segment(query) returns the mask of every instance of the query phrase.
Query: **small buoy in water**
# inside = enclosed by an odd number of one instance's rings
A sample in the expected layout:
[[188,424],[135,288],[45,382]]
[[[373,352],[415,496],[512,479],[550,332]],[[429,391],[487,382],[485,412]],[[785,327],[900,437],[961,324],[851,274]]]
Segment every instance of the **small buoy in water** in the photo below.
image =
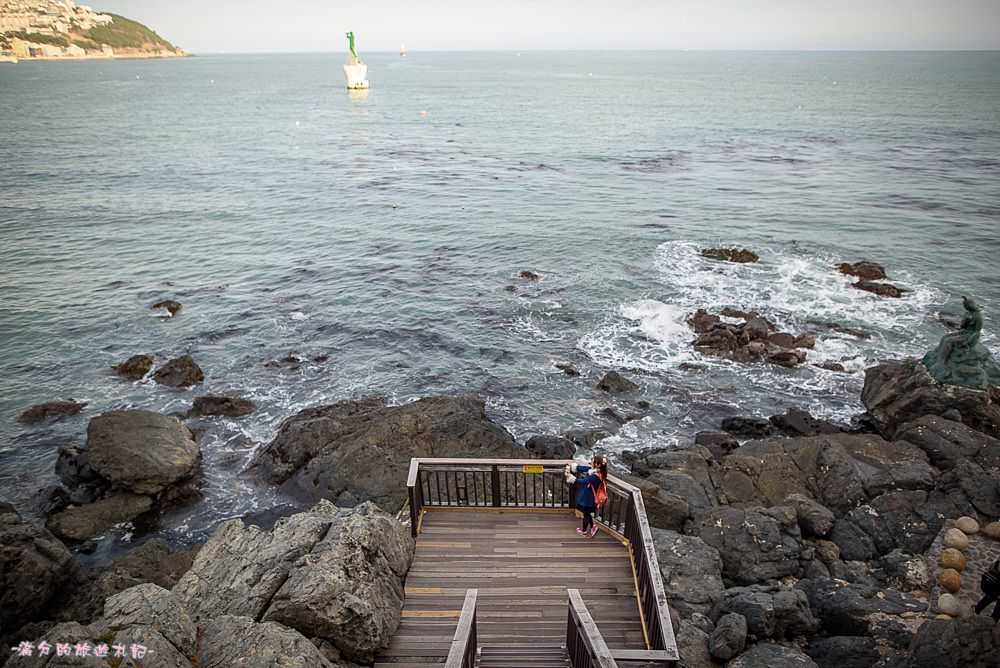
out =
[[300,121],[298,120],[295,121],[295,126],[298,127],[302,126],[301,125]]
[[397,204],[396,203],[392,203],[392,205],[391,205],[393,209],[396,209],[397,208]]
[[464,208],[465,208],[463,204],[462,206],[461,204],[460,209],[464,210]]
[[214,78],[213,80],[212,78],[210,81],[211,84],[214,84],[215,82]]
[[428,114],[429,113],[425,110],[422,110],[420,113],[421,116],[427,116]]

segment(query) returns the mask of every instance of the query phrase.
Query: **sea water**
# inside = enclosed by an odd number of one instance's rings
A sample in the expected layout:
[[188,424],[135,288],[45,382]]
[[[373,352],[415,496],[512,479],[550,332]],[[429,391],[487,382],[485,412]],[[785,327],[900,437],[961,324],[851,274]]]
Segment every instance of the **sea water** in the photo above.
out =
[[[346,92],[339,55],[209,56],[176,60],[49,62],[0,65],[0,495],[30,515],[32,492],[57,480],[52,469],[59,445],[85,443],[87,420],[115,407],[183,413],[200,393],[232,393],[250,397],[260,409],[246,418],[203,420],[204,500],[166,514],[157,529],[170,538],[196,539],[221,520],[284,503],[278,493],[241,472],[283,419],[306,407],[375,393],[401,404],[431,394],[474,394],[486,400],[489,415],[518,437],[608,425],[605,408],[633,414],[641,397],[652,407],[598,445],[605,452],[677,445],[729,415],[771,415],[795,406],[846,425],[859,414],[864,369],[881,361],[924,353],[947,331],[941,319],[961,320],[960,295],[976,297],[986,317],[985,344],[1000,353],[1000,53],[605,53],[523,52],[367,54],[372,90]],[[787,331],[820,333],[806,364],[794,369],[705,358],[692,349],[691,313],[728,307],[759,312]],[[117,378],[110,367],[139,352],[165,359],[189,352],[205,370],[206,381],[187,391]],[[833,265],[864,259],[881,262],[906,296],[893,300],[855,290]],[[68,398],[89,402],[82,414],[53,423],[20,425],[16,416],[35,403]],[[638,397],[616,398],[594,389],[598,378],[614,368],[642,386]],[[748,247],[762,256],[758,264],[726,264],[700,257],[702,247]],[[184,303],[172,319],[149,307],[165,297]],[[828,329],[829,324],[865,331],[865,338]],[[826,361],[844,365],[846,374],[816,367]],[[572,363],[582,374],[568,377],[556,364]],[[537,283],[520,277],[522,269],[539,274]]]

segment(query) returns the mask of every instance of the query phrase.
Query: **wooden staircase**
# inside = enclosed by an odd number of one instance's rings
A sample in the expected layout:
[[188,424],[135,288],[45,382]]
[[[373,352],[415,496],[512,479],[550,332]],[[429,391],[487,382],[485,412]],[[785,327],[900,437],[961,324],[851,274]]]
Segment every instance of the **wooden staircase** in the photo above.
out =
[[480,668],[571,668],[570,658],[564,645],[485,645],[480,648],[475,665]]

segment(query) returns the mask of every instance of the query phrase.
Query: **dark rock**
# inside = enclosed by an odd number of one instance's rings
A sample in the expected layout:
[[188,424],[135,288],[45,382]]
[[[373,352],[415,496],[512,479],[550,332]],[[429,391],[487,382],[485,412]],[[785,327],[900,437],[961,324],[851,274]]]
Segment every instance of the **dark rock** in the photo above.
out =
[[867,280],[861,280],[851,285],[856,289],[873,293],[880,296],[887,297],[898,298],[902,297],[903,292],[900,288],[888,283],[880,283]]
[[739,443],[729,432],[703,431],[695,434],[695,443],[706,447],[712,454],[716,461],[722,461],[725,455],[730,453],[739,447]]
[[928,493],[921,490],[896,490],[882,495],[851,511],[843,518],[836,521],[829,538],[838,545],[845,560],[867,561],[880,555],[886,555],[898,548],[910,554],[921,554],[930,546],[943,524],[944,515],[953,515],[954,511],[942,513],[938,503],[930,503]]
[[756,646],[734,660],[727,664],[727,668],[818,668],[816,663],[807,655],[796,649],[789,647],[767,643],[763,643]]
[[116,633],[136,626],[153,628],[159,633],[176,649],[186,656],[194,656],[197,642],[197,629],[178,599],[165,589],[149,582],[135,586],[114,595],[105,602],[102,626],[106,626],[109,631]]
[[201,369],[189,354],[169,361],[154,372],[152,378],[157,383],[177,388],[188,388],[205,379]]
[[115,372],[129,380],[134,381],[142,380],[149,372],[152,368],[154,363],[154,359],[152,355],[135,355],[124,362],[114,367]]
[[589,450],[593,448],[597,442],[613,435],[611,432],[604,428],[579,428],[569,430],[563,434],[563,437],[575,444],[579,449]]
[[767,361],[773,364],[789,368],[794,368],[805,361],[805,356],[801,353],[793,351],[786,351],[784,352],[777,352],[766,357]]
[[943,385],[932,379],[923,364],[913,358],[900,363],[885,364],[867,369],[861,398],[877,428],[886,438],[893,439],[900,427],[927,415],[939,415],[949,410],[955,410],[959,412],[965,425],[995,438],[1000,438],[1000,404],[986,391],[952,385]]
[[88,454],[83,450],[75,446],[60,446],[56,461],[55,472],[68,487],[74,488],[80,485],[98,486],[105,481],[90,467]]
[[134,586],[146,583],[151,583],[170,590],[191,566],[198,549],[171,551],[167,542],[161,538],[154,538],[136,547],[117,559],[111,566],[104,571],[79,575],[54,598],[51,613],[56,622],[74,620],[90,624],[103,614],[105,600]]
[[11,509],[0,509],[3,522],[0,526],[0,627],[5,635],[44,610],[50,599],[77,568],[77,562],[64,544],[43,527],[33,524],[21,523],[18,514]]
[[382,508],[399,509],[406,497],[406,488],[398,481],[405,480],[412,457],[523,458],[524,452],[507,431],[486,418],[484,402],[470,397],[429,397],[403,406],[387,407],[382,398],[367,398],[303,410],[283,422],[275,438],[254,457],[250,469],[269,482],[282,484],[285,490],[306,499],[328,498],[343,506],[352,506],[367,500],[375,501]]
[[571,377],[577,377],[581,375],[581,372],[577,369],[570,363],[556,363],[555,367]]
[[697,612],[703,614],[708,613],[725,592],[721,576],[722,563],[717,550],[709,546],[699,538],[653,527],[651,531],[663,582],[664,590],[672,608],[685,617]]
[[814,633],[819,625],[812,615],[808,599],[802,591],[781,585],[773,585],[767,586],[758,585],[749,587],[737,587],[726,590],[724,595],[713,608],[710,616],[721,625],[723,617],[734,613],[743,617],[746,625],[746,632],[752,640],[791,638]]
[[322,364],[326,363],[330,359],[329,355],[319,355],[312,358],[313,363]]
[[572,459],[576,451],[576,447],[574,443],[568,439],[557,436],[547,435],[536,435],[529,438],[525,443],[525,448],[535,456],[542,459]]
[[632,392],[638,389],[638,385],[615,371],[610,371],[599,381],[596,387],[604,392],[613,393],[621,393]]
[[41,515],[48,516],[52,515],[64,509],[70,502],[70,495],[64,488],[55,485],[51,485],[41,489],[34,496],[34,504]]
[[686,500],[677,494],[665,492],[655,481],[641,480],[634,480],[633,482],[641,491],[647,518],[651,527],[679,532],[683,532],[684,526],[690,515],[690,506]]
[[739,263],[755,263],[759,261],[760,257],[755,253],[747,249],[727,248],[714,248],[710,249],[702,249],[701,256],[724,261]]
[[846,368],[842,364],[834,362],[825,362],[815,366],[830,371],[842,373],[846,372]]
[[801,580],[794,587],[806,593],[814,617],[820,620],[824,631],[829,635],[864,636],[871,635],[872,616],[878,613],[896,616],[905,614],[922,613],[927,610],[927,604],[915,598],[894,590],[880,588],[873,584],[853,582],[830,578]]
[[[944,471],[949,471],[964,459],[968,459],[987,469],[1000,470],[1000,439],[994,438],[967,426],[958,421],[931,415],[927,415],[901,426],[897,431],[897,439],[913,443],[925,453],[933,466]],[[945,411],[953,414],[958,411]]]
[[723,430],[738,437],[749,438],[763,438],[770,435],[773,431],[773,424],[767,418],[727,417],[722,420],[721,426]]
[[697,333],[707,333],[716,325],[720,324],[721,320],[719,316],[710,314],[703,309],[699,309],[696,313],[689,318],[687,322]]
[[678,654],[683,657],[683,667],[688,668],[714,668],[717,664],[713,661],[708,648],[709,639],[707,633],[688,620],[683,620],[675,632]]
[[[947,504],[960,511],[967,511],[969,505],[986,518],[994,518],[1000,516],[1000,475],[992,475],[976,464],[970,461],[963,461],[941,476],[935,487],[935,495],[938,501],[943,501],[942,497],[947,498]],[[941,512],[939,508],[932,503],[933,508]],[[946,516],[953,517],[953,513],[947,513]],[[959,514],[970,514],[968,511]]]
[[96,542],[88,539],[79,544],[76,548],[78,552],[85,554],[91,554],[95,552],[98,546]]
[[98,496],[92,488],[83,486],[85,487],[78,487],[70,492],[68,498],[69,503],[79,506],[92,503],[97,500]]
[[834,513],[814,500],[802,494],[792,494],[785,499],[784,504],[795,506],[799,525],[804,535],[818,537],[826,536],[833,527],[835,519]]
[[796,337],[793,343],[793,348],[804,348],[813,349],[817,339],[817,334],[813,332],[805,332]]
[[648,477],[648,481],[659,485],[663,491],[681,497],[692,507],[712,507],[718,505],[714,473],[715,461],[710,451],[702,446],[695,446],[682,450],[670,450],[646,453],[633,464],[633,471],[638,475]]
[[535,282],[539,282],[541,277],[538,274],[528,270],[522,270],[519,275],[521,278]]
[[151,307],[153,309],[165,309],[172,316],[176,314],[182,308],[182,304],[175,300],[168,299],[158,302]]
[[743,615],[736,613],[728,613],[721,617],[709,637],[709,651],[712,656],[722,661],[727,661],[742,652],[746,643],[748,631],[747,620]]
[[781,348],[790,349],[795,347],[795,343],[796,337],[789,333],[783,332],[776,332],[767,336],[767,341],[772,344]]
[[835,636],[826,638],[812,638],[805,651],[817,664],[821,668],[871,668],[881,657],[875,642],[872,638],[853,636]]
[[996,668],[1000,654],[1000,625],[983,616],[970,616],[951,620],[928,619],[917,631],[909,647],[909,653],[902,667],[911,668],[958,666],[965,668]]
[[783,415],[771,416],[770,421],[777,431],[790,436],[806,436],[820,434],[832,434],[844,431],[841,427],[833,423],[815,418],[806,411],[796,408],[791,408]]
[[121,523],[130,521],[149,510],[152,505],[152,499],[144,495],[123,493],[112,495],[88,505],[71,507],[59,513],[48,520],[46,527],[56,535],[66,540],[81,541],[101,535]]
[[187,413],[187,417],[213,416],[240,417],[251,413],[256,410],[256,405],[250,400],[243,397],[218,395],[204,395],[196,398],[191,409]]
[[110,411],[92,419],[89,425],[86,452],[90,468],[102,477],[123,488],[139,494],[158,494],[168,487],[189,478],[197,471],[201,458],[200,450],[187,429],[179,420],[148,411],[129,410],[125,411]]
[[723,507],[693,511],[693,518],[686,527],[688,533],[699,536],[704,542],[718,550],[723,563],[723,574],[736,584],[747,585],[797,574],[800,570],[799,559],[804,549],[795,509],[786,505],[769,508],[741,508]]
[[519,290],[518,289],[515,285],[510,285],[505,286],[504,290],[509,293],[515,293]]
[[50,402],[36,405],[24,411],[19,417],[19,421],[23,423],[34,423],[50,419],[58,420],[68,416],[75,415],[88,405],[86,402],[76,402],[72,400],[57,402]]
[[872,281],[888,278],[883,266],[874,262],[864,261],[851,264],[847,263],[840,264],[838,268],[842,274],[859,277],[863,279]]

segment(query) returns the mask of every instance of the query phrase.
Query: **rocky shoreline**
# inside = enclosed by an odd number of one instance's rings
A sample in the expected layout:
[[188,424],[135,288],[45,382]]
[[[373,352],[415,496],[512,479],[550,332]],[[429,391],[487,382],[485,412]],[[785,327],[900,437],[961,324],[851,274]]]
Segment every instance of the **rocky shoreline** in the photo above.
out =
[[[206,666],[332,666],[347,668],[370,665],[398,627],[414,542],[393,515],[405,502],[405,479],[411,457],[568,458],[593,451],[612,432],[599,428],[535,435],[522,444],[488,417],[482,399],[437,395],[399,406],[373,395],[305,409],[285,419],[272,440],[258,449],[244,475],[280,490],[291,502],[287,507],[221,523],[203,545],[177,550],[158,537],[143,542],[112,563],[85,568],[79,559],[123,523],[141,534],[164,509],[182,507],[200,495],[202,454],[197,437],[200,421],[219,416],[236,419],[257,410],[244,396],[201,395],[186,412],[164,415],[136,409],[109,411],[90,419],[85,446],[62,446],[55,468],[64,486],[40,489],[35,498],[47,520],[43,525],[25,521],[15,507],[0,501],[0,635],[7,646],[71,643],[107,648],[141,645],[152,653],[147,661],[126,657],[121,665]],[[915,358],[868,368],[861,397],[867,412],[850,426],[832,424],[798,409],[768,417],[731,417],[681,447],[620,453],[613,472],[642,489],[684,667],[699,668],[994,666],[1000,653],[1000,624],[970,614],[981,570],[1000,554],[1000,388],[977,389],[940,383]],[[759,314],[730,311],[716,315],[700,312],[691,317],[694,349],[741,363],[802,364],[816,334],[781,332]],[[201,368],[186,354],[155,367],[153,355],[136,355],[114,369],[122,377],[188,389],[205,379]],[[618,401],[604,416],[620,426],[651,408],[637,383],[611,370],[594,387]],[[86,404],[64,401],[32,407],[20,419],[27,423],[73,415]],[[10,657],[7,666],[64,665],[38,655]],[[755,261],[748,250],[714,253],[722,261]],[[92,655],[82,665],[120,665]],[[174,315],[182,305],[163,301],[156,306]],[[878,275],[871,267],[850,265],[857,275]]]

